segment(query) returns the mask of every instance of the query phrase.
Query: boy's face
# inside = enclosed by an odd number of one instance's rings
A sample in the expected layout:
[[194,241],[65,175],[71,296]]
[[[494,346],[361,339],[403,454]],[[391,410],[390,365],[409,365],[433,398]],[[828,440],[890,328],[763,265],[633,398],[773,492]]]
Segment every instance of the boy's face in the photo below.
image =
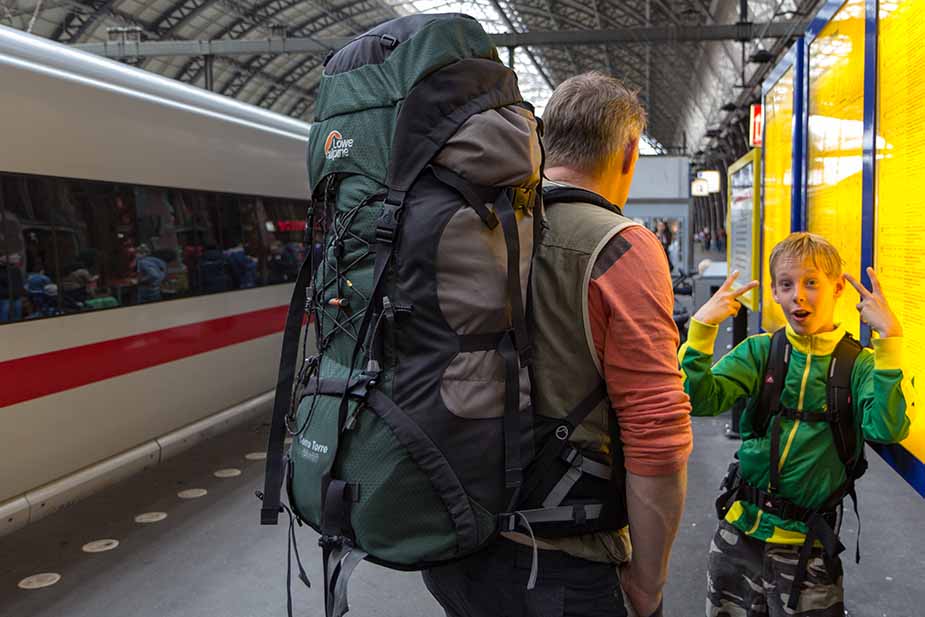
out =
[[837,299],[843,294],[845,284],[843,275],[833,280],[811,260],[802,260],[798,257],[783,257],[777,265],[772,286],[772,293],[775,301],[781,306],[791,328],[799,335],[811,335],[834,330],[834,313]]

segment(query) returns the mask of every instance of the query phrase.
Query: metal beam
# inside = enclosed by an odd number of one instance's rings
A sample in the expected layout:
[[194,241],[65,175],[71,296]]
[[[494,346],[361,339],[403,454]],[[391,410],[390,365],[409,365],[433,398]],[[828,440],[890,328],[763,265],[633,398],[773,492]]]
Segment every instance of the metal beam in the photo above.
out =
[[164,41],[113,41],[79,44],[72,46],[76,49],[104,56],[117,58],[134,57],[181,57],[198,56],[275,55],[293,53],[325,54],[332,49],[338,49],[346,44],[352,38],[335,38],[322,40],[310,38],[266,38],[264,39],[242,40],[227,39],[219,40],[186,40]]
[[[805,23],[786,21],[761,24],[712,25],[689,28],[679,26],[631,28],[616,30],[596,30],[556,31],[491,34],[492,41],[498,47],[593,45],[611,43],[662,43],[731,40],[756,36],[763,31],[766,38],[789,36],[805,28]],[[76,44],[74,48],[96,54],[114,58],[164,56],[168,57],[258,55],[274,55],[291,53],[312,54],[325,54],[329,51],[339,49],[348,43],[353,37],[329,38],[273,38],[246,40],[152,41],[110,41],[99,43]]]
[[491,34],[493,42],[499,47],[531,45],[536,46],[565,45],[589,45],[605,43],[661,43],[736,40],[743,38],[752,39],[764,31],[767,38],[789,36],[796,24],[796,30],[807,27],[807,22],[782,21],[759,24],[755,23],[718,25],[704,25],[695,27],[677,26],[661,26],[630,28],[611,30],[586,30],[555,32],[533,32],[509,34]]

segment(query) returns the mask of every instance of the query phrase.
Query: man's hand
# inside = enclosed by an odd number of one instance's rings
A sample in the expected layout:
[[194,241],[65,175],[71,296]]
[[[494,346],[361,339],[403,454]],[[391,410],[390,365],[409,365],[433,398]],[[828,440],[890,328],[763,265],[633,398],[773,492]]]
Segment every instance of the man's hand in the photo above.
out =
[[694,315],[693,319],[708,325],[718,325],[729,317],[736,315],[741,308],[738,298],[758,286],[759,282],[754,280],[733,291],[732,286],[739,275],[738,270],[732,272],[719,289]]
[[647,589],[643,581],[637,579],[636,571],[631,562],[620,568],[620,584],[628,606],[638,617],[647,617],[656,612],[662,600],[662,594],[660,585],[657,589]]
[[856,306],[862,321],[878,332],[882,338],[891,337],[901,337],[903,333],[901,324],[889,307],[873,267],[868,267],[867,272],[870,278],[872,290],[868,290],[852,276],[846,273],[845,277],[860,295],[861,300]]

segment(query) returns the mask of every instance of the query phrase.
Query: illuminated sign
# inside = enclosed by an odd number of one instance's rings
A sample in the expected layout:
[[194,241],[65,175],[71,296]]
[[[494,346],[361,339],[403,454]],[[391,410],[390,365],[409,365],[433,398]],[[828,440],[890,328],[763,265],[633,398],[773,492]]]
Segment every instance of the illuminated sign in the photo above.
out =
[[704,197],[710,194],[708,181],[699,178],[692,181],[691,186],[691,194],[696,197]]
[[[845,271],[859,278],[861,274],[863,131],[864,90],[865,0],[848,0],[833,17],[809,46],[809,91],[807,151],[806,204],[807,230],[824,236],[835,246],[845,263]],[[857,292],[849,284],[836,307],[835,321],[844,324],[849,332],[858,338],[860,330],[859,314],[854,306],[860,301]]]
[[700,179],[705,180],[707,184],[709,193],[717,193],[721,191],[720,176],[720,172],[717,170],[703,170],[697,172],[697,178]]
[[772,332],[786,325],[786,319],[780,306],[773,300],[769,264],[770,253],[774,246],[788,235],[791,231],[793,132],[794,67],[790,67],[767,92],[764,99],[764,137],[762,235],[762,247],[761,268],[762,272],[761,313],[761,327],[768,332]]
[[901,445],[920,462],[925,463],[925,416],[920,407],[925,399],[925,261],[922,254],[925,243],[925,175],[919,171],[925,163],[925,133],[920,127],[925,126],[925,107],[921,103],[925,90],[925,48],[922,25],[925,15],[925,0],[881,2],[879,6],[879,32],[877,118],[876,122],[877,136],[874,265],[890,306],[902,323],[906,352],[903,356],[903,371],[912,378],[918,405],[906,409],[912,423],[909,436]]
[[754,104],[750,106],[750,128],[749,147],[758,147],[762,146],[763,122],[762,104]]
[[[759,191],[760,165],[760,150],[754,149],[729,167],[728,176],[729,186],[727,223],[728,227],[727,258],[729,273],[737,269],[740,274],[732,289],[736,289],[759,277],[758,258],[760,215]],[[758,311],[757,290],[753,289],[739,298],[740,302],[751,311]]]
[[281,220],[276,222],[276,226],[277,230],[282,232],[297,231],[304,231],[307,226],[306,221],[302,220]]

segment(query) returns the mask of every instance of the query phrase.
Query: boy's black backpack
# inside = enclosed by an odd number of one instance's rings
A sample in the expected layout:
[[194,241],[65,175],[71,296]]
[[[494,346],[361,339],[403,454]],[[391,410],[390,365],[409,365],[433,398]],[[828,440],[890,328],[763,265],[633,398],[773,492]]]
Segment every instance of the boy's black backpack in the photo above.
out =
[[[863,347],[848,333],[841,339],[832,353],[828,374],[826,407],[816,411],[799,411],[782,406],[780,401],[792,349],[784,327],[772,334],[766,370],[759,388],[756,404],[750,413],[751,435],[756,437],[770,434],[770,478],[768,490],[763,490],[746,484],[738,474],[738,464],[734,462],[723,484],[724,493],[716,501],[717,516],[722,519],[735,500],[746,500],[782,518],[805,522],[808,529],[787,606],[795,611],[799,599],[800,589],[814,542],[819,541],[830,559],[845,550],[838,538],[837,511],[845,497],[850,497],[857,516],[857,500],[855,483],[868,469],[863,442],[858,440],[858,422],[852,409],[851,376],[855,362]],[[807,422],[824,422],[829,425],[837,452],[846,472],[846,481],[818,509],[810,510],[778,496],[781,447],[781,418],[792,418]],[[861,559],[857,547],[855,560]]]

